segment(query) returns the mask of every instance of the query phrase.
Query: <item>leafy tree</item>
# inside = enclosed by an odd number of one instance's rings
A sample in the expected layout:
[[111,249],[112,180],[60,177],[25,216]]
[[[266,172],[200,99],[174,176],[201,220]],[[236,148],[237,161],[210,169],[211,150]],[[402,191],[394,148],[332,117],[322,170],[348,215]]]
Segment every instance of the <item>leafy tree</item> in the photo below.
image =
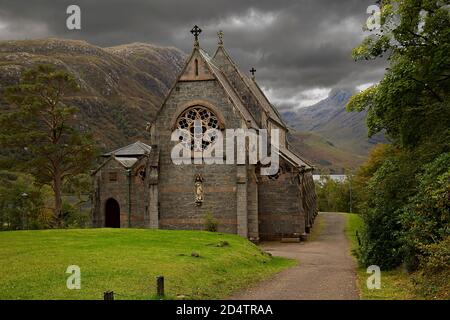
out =
[[353,50],[354,59],[372,59],[387,56],[390,64],[383,79],[376,85],[353,97],[346,108],[353,111],[368,110],[367,122],[370,136],[384,129],[392,140],[400,146],[413,147],[428,139],[439,139],[435,142],[448,143],[450,136],[450,110],[449,106],[450,88],[450,26],[449,1],[437,0],[382,0],[381,5],[381,28],[378,33],[368,36],[361,45]]
[[340,181],[332,180],[329,176],[325,175],[315,184],[316,188],[317,199],[319,211],[332,212],[349,212],[350,208],[350,187],[349,180]]
[[63,204],[64,225],[68,227],[74,227],[81,228],[89,225],[90,217],[90,213],[89,206],[86,206],[90,199],[92,191],[92,182],[89,174],[79,174],[68,179],[63,187],[64,194],[70,194],[71,196],[66,198],[66,200]]
[[92,162],[95,152],[91,137],[87,134],[79,132],[75,127],[76,113],[77,109],[69,105],[69,99],[78,89],[75,79],[68,73],[47,65],[41,65],[28,70],[22,74],[21,82],[17,85],[6,88],[5,93],[5,99],[9,107],[0,117],[0,140],[3,146],[22,151],[21,156],[8,159],[17,167],[32,174],[38,183],[51,185],[54,196],[54,222],[56,226],[60,226],[62,221],[62,188],[65,180],[86,170]]
[[[367,37],[362,44],[353,50],[355,60],[367,60],[388,57],[389,67],[380,83],[353,97],[346,108],[351,111],[368,110],[367,122],[370,136],[384,129],[392,142],[391,146],[376,150],[358,173],[355,182],[361,192],[357,196],[362,204],[360,208],[364,214],[365,226],[359,261],[366,265],[377,264],[384,268],[392,268],[405,261],[409,265],[417,265],[418,255],[425,253],[419,249],[443,240],[439,232],[448,229],[448,220],[442,218],[439,210],[446,210],[428,196],[448,198],[448,179],[443,179],[441,175],[448,171],[450,164],[447,157],[438,163],[442,171],[432,171],[429,164],[450,150],[450,49],[450,2],[439,0],[381,0],[381,29]],[[439,185],[433,178],[443,182]]]

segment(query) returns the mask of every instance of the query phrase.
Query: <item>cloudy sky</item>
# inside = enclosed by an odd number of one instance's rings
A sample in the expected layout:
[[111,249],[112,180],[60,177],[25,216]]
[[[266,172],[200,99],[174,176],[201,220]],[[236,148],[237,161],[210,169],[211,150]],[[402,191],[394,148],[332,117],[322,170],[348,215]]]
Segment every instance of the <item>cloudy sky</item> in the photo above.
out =
[[[107,0],[88,1],[74,0],[32,0],[0,0],[0,40],[23,39],[54,37],[81,39],[100,46],[110,46],[134,42],[146,42],[164,46],[174,46],[189,54],[193,41],[189,31],[195,23],[202,28],[203,32],[200,37],[201,46],[212,54],[216,48],[218,30],[223,30],[225,45],[231,55],[245,72],[254,66],[257,70],[256,78],[273,102],[283,109],[304,107],[315,103],[326,97],[332,88],[349,88],[358,90],[380,80],[386,67],[382,61],[366,62],[355,62],[351,57],[351,50],[367,35],[361,28],[368,18],[367,7],[374,4],[376,0],[191,0],[133,0],[129,1]],[[66,26],[66,9],[71,4],[77,4],[81,9],[81,30],[69,31]]]

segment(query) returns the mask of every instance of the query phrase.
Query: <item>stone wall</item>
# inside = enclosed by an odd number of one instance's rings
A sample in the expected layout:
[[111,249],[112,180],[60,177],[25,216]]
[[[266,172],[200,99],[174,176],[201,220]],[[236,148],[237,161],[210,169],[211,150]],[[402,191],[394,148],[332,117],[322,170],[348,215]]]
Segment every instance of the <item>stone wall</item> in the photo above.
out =
[[291,237],[298,238],[305,232],[305,214],[303,210],[302,201],[300,194],[300,189],[298,175],[291,172],[284,172],[276,180],[272,180],[267,177],[261,177],[258,186],[259,228],[259,235],[262,240],[278,240]]
[[258,188],[257,179],[255,171],[256,170],[254,165],[249,166],[248,175],[247,174],[248,179],[247,188],[247,199],[248,205],[247,203],[248,217],[248,238],[256,242],[259,241],[259,230],[258,197]]

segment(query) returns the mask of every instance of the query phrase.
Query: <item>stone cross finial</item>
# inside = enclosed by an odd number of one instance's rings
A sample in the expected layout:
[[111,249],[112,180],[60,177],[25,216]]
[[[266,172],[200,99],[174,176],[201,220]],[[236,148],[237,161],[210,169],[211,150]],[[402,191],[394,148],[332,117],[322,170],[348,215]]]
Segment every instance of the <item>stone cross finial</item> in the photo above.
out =
[[223,39],[224,33],[221,29],[217,34],[219,39],[218,44],[222,46],[223,44]]
[[255,78],[255,74],[256,70],[253,66],[252,69],[251,68],[250,72],[252,75],[253,80]]
[[196,24],[191,30],[190,32],[194,35],[195,38],[194,45],[197,46],[199,45],[198,37],[202,31]]

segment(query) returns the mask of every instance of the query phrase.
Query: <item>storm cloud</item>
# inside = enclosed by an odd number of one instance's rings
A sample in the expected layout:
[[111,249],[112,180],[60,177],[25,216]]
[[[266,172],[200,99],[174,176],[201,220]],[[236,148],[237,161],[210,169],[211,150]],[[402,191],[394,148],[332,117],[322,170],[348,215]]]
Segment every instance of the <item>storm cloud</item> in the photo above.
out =
[[[191,1],[155,0],[145,1],[141,0],[123,1],[114,0],[90,1],[49,1],[2,0],[0,4],[0,40],[23,39],[54,37],[83,40],[103,47],[134,42],[146,42],[164,46],[174,46],[187,53],[191,52],[193,40],[189,31],[195,23],[203,29],[199,42],[203,48],[212,54],[216,47],[218,30],[223,30],[225,46],[238,65],[245,71],[255,66],[257,80],[274,103],[286,110],[310,105],[326,97],[333,88],[347,88],[360,89],[380,80],[384,72],[385,61],[355,62],[351,57],[351,50],[365,37],[362,27],[368,17],[366,9],[376,1],[356,0],[248,0],[235,1],[227,0],[201,0]],[[66,25],[66,9],[71,3],[81,7],[81,30],[67,30]]]

